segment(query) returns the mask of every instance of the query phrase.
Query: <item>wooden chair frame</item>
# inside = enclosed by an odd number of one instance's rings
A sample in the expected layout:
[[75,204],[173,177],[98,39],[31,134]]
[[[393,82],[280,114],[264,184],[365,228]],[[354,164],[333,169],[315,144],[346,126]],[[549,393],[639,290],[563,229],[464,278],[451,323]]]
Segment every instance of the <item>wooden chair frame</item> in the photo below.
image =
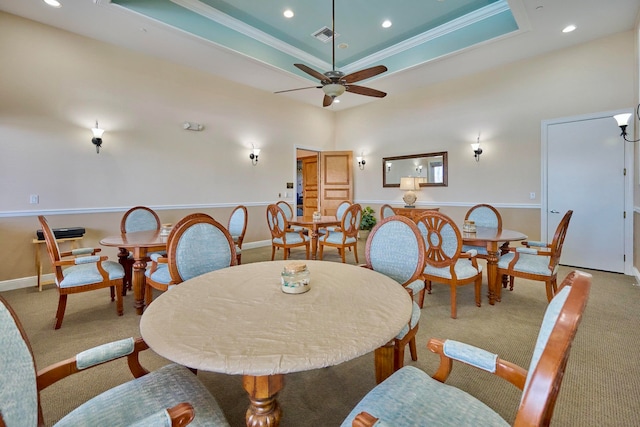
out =
[[[425,265],[425,242],[419,230],[414,222],[406,217],[398,216],[393,216],[382,219],[371,231],[365,247],[365,253],[366,263],[363,267],[376,271],[372,265],[371,258],[371,245],[375,238],[376,233],[386,224],[392,221],[399,221],[407,225],[414,233],[418,247],[418,261],[415,269],[411,276],[408,280],[401,284],[407,291],[411,297],[412,301],[414,296],[412,290],[407,285],[421,278]],[[409,344],[411,359],[417,362],[417,349],[415,337],[419,327],[419,321],[414,328],[410,328],[409,332],[400,340],[395,338],[380,348],[375,351],[374,356],[375,362],[377,367],[381,367],[383,372],[390,372],[389,367],[384,367],[382,354],[389,349],[393,349],[393,366],[392,373],[403,367],[404,361],[405,347]],[[381,372],[376,371],[376,382],[379,383],[386,379]]]
[[[123,248],[123,252],[119,255],[120,261],[125,270],[124,285],[123,290],[125,296],[127,291],[132,289],[132,277],[133,265],[135,261],[132,257],[129,257],[129,252]],[[148,211],[156,220],[156,229],[158,232],[161,228],[161,222],[159,217],[155,211],[145,206],[136,206],[131,208],[123,214],[120,224],[120,230],[122,234],[127,233],[126,224],[127,218],[134,212],[140,210]],[[147,256],[146,261],[150,260]]]
[[[450,288],[451,310],[451,318],[457,318],[457,287],[468,284],[474,283],[475,291],[475,302],[476,306],[481,307],[481,301],[482,270],[478,268],[476,256],[466,252],[462,252],[462,236],[459,229],[452,219],[445,215],[437,211],[426,211],[417,221],[418,225],[423,224],[427,233],[424,237],[426,248],[426,264],[431,265],[436,268],[449,268],[450,279],[438,276],[431,276],[426,273],[422,275],[427,293],[431,294],[432,286],[432,282],[448,284]],[[441,231],[448,224],[453,230],[456,236],[457,242],[457,248],[452,256],[448,255],[444,250],[442,246],[444,242]],[[475,275],[464,279],[458,279],[455,269],[456,264],[459,259],[469,259],[472,266],[479,272]],[[423,302],[421,299],[419,305],[422,307]],[[439,243],[433,244],[434,240]],[[431,238],[435,235],[435,239]]]
[[[520,252],[515,248],[509,248],[509,252],[514,252],[514,257],[506,269],[502,269],[498,268],[498,277],[502,277],[502,287],[506,288],[507,284],[507,275],[509,278],[509,290],[513,291],[514,281],[515,277],[545,282],[546,294],[549,302],[557,291],[557,267],[559,263],[563,245],[573,211],[569,210],[565,214],[556,229],[552,242],[544,246],[532,245],[530,241],[524,241],[520,243],[532,251],[536,251],[532,255],[549,256],[550,258],[548,267],[551,275],[541,275],[514,270],[515,267],[520,257]],[[497,286],[497,297],[500,301],[501,293],[501,286]]]
[[[526,382],[528,371],[513,363],[497,357],[494,375],[507,381],[524,392],[513,425],[517,427],[542,426],[549,426],[564,376],[572,344],[586,307],[591,285],[591,275],[574,270],[565,278],[560,287],[571,286],[570,291],[530,379],[528,385]],[[431,338],[426,347],[440,357],[440,364],[433,378],[444,383],[452,370],[454,360],[444,354],[444,340]],[[379,419],[366,412],[361,412],[352,423],[352,427],[372,427]],[[394,420],[384,420],[390,423]]]
[[380,219],[384,219],[388,216],[385,216],[385,210],[390,209],[393,213],[394,211],[394,215],[396,215],[394,208],[391,205],[387,204],[383,204],[380,209]]
[[[356,263],[359,263],[357,251],[358,239],[358,232],[360,224],[362,209],[361,205],[357,204],[351,204],[346,210],[342,216],[340,226],[333,229],[332,232],[337,232],[342,233],[342,243],[335,243],[327,241],[327,240],[330,235],[329,231],[318,239],[319,249],[318,259],[323,260],[323,250],[325,246],[333,247],[337,248],[342,259],[342,263],[346,263],[345,253],[347,248],[353,248],[353,251]],[[346,240],[353,237],[353,242],[347,243]],[[350,211],[351,216],[347,215]]]
[[[306,259],[309,259],[310,249],[310,240],[305,236],[303,231],[294,231],[290,228],[288,220],[284,211],[275,204],[267,205],[266,215],[268,226],[271,233],[272,253],[271,260],[275,260],[275,252],[277,248],[283,248],[284,259],[287,260],[290,252],[289,251],[291,248],[305,246],[306,252]],[[286,238],[287,233],[298,233],[302,240],[302,242],[296,243],[287,243]],[[283,227],[279,224],[278,217],[280,215],[283,219]],[[278,243],[273,240],[277,238],[281,238],[283,243]]]
[[[74,251],[60,252],[53,232],[44,216],[37,216],[41,225],[51,263],[54,269],[55,281],[59,296],[58,306],[56,314],[56,318],[55,329],[59,329],[62,324],[66,308],[67,300],[68,295],[105,288],[110,288],[110,296],[112,301],[116,300],[116,311],[118,316],[123,316],[123,279],[118,279],[110,280],[109,275],[102,266],[102,262],[108,260],[108,256],[101,256],[96,265],[102,279],[101,281],[96,283],[78,286],[64,287],[63,289],[59,284],[64,280],[63,267],[75,265],[74,255]],[[92,248],[91,253],[85,255],[96,255],[102,248]]]
[[[247,227],[248,217],[248,212],[246,207],[242,205],[237,205],[233,210],[229,218],[227,225],[227,229],[230,230],[231,222],[232,218],[233,218],[237,211],[243,211],[244,215],[244,222],[241,234],[238,236],[237,240],[234,241],[236,246],[240,249],[242,249],[242,245],[246,231]],[[241,251],[237,255],[237,264],[240,265],[241,263]]]

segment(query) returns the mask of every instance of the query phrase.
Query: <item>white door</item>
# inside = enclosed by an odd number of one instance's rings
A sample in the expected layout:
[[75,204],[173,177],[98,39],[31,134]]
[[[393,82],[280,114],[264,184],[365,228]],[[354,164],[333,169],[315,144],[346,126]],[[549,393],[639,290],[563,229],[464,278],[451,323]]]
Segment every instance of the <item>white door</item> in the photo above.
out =
[[547,181],[546,228],[546,241],[551,242],[558,224],[567,210],[573,210],[562,252],[560,263],[564,265],[622,273],[625,271],[625,143],[619,135],[620,131],[612,117],[608,116],[548,124],[546,128],[547,134]]

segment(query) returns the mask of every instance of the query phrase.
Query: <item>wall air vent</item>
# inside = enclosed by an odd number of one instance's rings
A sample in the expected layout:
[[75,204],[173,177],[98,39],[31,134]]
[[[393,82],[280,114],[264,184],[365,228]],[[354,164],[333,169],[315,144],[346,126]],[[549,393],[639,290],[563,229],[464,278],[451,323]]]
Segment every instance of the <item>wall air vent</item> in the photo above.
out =
[[[332,40],[333,33],[331,29],[326,26],[322,28],[311,34],[312,36],[313,37],[323,42],[324,43],[326,43]],[[339,35],[339,33],[335,33],[335,34],[336,39]]]

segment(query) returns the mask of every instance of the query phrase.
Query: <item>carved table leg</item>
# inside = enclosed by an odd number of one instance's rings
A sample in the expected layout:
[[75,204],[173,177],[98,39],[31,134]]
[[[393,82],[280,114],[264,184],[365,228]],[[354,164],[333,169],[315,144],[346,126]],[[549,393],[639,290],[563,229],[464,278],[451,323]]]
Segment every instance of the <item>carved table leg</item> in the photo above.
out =
[[394,371],[394,345],[393,340],[381,347],[377,348],[374,352],[375,373],[376,377],[376,383],[379,384],[392,374]]
[[243,386],[249,395],[250,405],[246,413],[246,425],[249,427],[278,427],[282,415],[282,411],[276,399],[278,392],[284,387],[284,375],[278,373],[277,375],[259,376],[251,376],[247,375],[243,376]]
[[487,251],[488,255],[487,260],[487,270],[488,282],[489,294],[488,296],[490,305],[494,305],[496,300],[499,302],[500,300],[500,296],[496,289],[498,285],[499,287],[497,274],[498,268],[499,250],[497,246],[497,242],[487,242]]
[[133,266],[133,272],[132,277],[134,296],[134,306],[138,315],[142,315],[144,307],[145,281],[145,275],[146,263],[144,255],[139,258],[139,254],[136,253],[136,257]]
[[318,244],[319,232],[318,228],[314,226],[315,227],[312,227],[310,231],[311,245],[311,258],[312,260],[316,260],[317,248]]
[[125,297],[127,289],[132,290],[132,271],[128,262],[129,253],[128,249],[124,248],[119,248],[118,259],[119,263],[121,264],[124,270],[123,289],[122,293]]

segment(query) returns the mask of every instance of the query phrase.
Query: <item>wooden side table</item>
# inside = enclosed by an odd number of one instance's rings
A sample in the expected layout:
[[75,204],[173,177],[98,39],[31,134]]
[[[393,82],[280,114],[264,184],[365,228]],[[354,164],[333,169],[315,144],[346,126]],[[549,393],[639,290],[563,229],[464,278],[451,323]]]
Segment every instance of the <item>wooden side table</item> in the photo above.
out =
[[[46,242],[45,240],[33,239],[32,243],[36,245],[35,258],[35,263],[37,275],[37,285],[40,292],[42,291],[42,286],[45,285],[55,283],[54,281],[48,281],[44,282],[41,280],[42,272],[42,265],[40,255],[41,250],[39,245]],[[78,249],[78,242],[84,237],[75,237],[55,239],[60,244],[66,242],[70,242],[71,249]]]
[[409,218],[415,222],[419,216],[428,211],[439,211],[439,207],[431,208],[400,208],[392,207],[396,215],[400,215]]

